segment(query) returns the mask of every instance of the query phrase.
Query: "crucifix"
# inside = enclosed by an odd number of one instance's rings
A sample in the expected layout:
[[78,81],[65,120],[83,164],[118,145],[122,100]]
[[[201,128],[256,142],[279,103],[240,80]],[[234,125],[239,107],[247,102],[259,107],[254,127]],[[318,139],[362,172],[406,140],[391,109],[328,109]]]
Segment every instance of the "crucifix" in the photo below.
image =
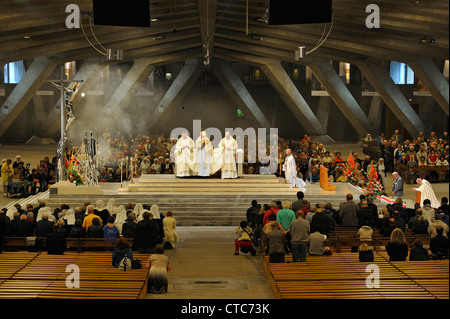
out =
[[[61,107],[61,135],[60,140],[58,144],[57,155],[58,160],[57,165],[57,169],[58,173],[56,177],[57,177],[57,182],[65,181],[65,149],[66,131],[69,125],[75,118],[70,103],[66,104],[65,93],[74,93],[75,90],[70,89],[65,87],[65,84],[78,83],[76,84],[83,82],[83,80],[71,80],[65,79],[64,64],[61,68],[61,78],[56,80],[48,80],[45,82],[50,82],[56,86],[60,86],[59,87],[61,94]],[[69,109],[67,113],[67,120],[66,117],[66,108]],[[54,84],[59,82],[59,85]]]

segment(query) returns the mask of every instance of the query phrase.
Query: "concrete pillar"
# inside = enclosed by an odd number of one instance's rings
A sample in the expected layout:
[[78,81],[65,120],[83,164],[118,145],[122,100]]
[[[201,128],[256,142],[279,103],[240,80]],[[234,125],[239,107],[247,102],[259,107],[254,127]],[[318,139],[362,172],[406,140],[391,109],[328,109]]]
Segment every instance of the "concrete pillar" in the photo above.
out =
[[308,134],[315,135],[322,135],[326,134],[326,130],[317,118],[284,69],[281,63],[270,63],[261,66],[261,68],[271,82],[275,89],[284,101],[294,115],[301,124]]
[[328,96],[321,96],[319,99],[318,109],[317,110],[316,115],[320,123],[326,128],[328,125],[329,115],[331,103],[331,98]]
[[184,99],[186,95],[195,84],[203,72],[202,64],[197,60],[188,60],[182,69],[158,105],[152,113],[147,123],[149,128],[152,129],[158,124],[166,119],[162,119],[163,115],[168,114],[170,110]]
[[[359,62],[357,65],[363,74],[364,74],[392,112],[398,119],[411,136],[418,136],[419,131],[425,131],[425,125],[411,106],[408,101],[391,78],[384,65],[380,63],[368,62]],[[390,134],[387,131],[386,134]]]
[[152,64],[153,59],[147,58],[142,58],[144,59],[135,60],[133,65],[114,93],[109,100],[106,105],[110,107],[113,114],[115,108],[119,106],[120,104],[125,102],[131,97],[132,97],[146,79],[154,69],[154,67]]
[[422,82],[445,113],[449,116],[449,84],[441,72],[431,58],[427,57],[421,57],[407,64],[413,69],[415,73]]
[[8,97],[2,107],[2,111],[4,106],[8,106],[8,114],[4,114],[0,111],[0,137],[3,136],[10,126],[13,123],[33,97],[38,89],[41,87],[43,81],[47,79],[60,61],[55,59],[51,59],[45,56],[46,57],[41,57],[35,58],[20,81]]
[[[375,126],[375,128],[379,129],[381,124],[383,107],[383,102],[380,96],[373,96],[372,99],[369,112],[368,118],[371,123]],[[375,137],[375,135],[372,136]]]
[[215,60],[212,68],[213,72],[216,77],[221,83],[232,99],[238,106],[242,108],[247,109],[251,112],[262,128],[267,128],[268,130],[271,126],[269,122],[256,103],[241,80],[237,75],[229,63]]
[[309,65],[314,74],[327,91],[330,96],[346,118],[361,137],[365,137],[367,133],[375,134],[376,130],[350,92],[332,66],[329,62],[324,62],[322,63],[317,63]]

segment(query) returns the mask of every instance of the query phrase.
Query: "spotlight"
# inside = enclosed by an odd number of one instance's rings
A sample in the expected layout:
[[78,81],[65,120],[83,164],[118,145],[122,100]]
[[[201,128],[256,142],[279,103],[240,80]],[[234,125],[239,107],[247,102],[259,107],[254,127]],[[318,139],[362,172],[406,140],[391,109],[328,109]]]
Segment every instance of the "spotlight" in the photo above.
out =
[[420,40],[419,38],[419,42],[423,44],[430,43],[434,44],[436,42],[435,39],[436,38],[431,38],[427,36],[422,37]]

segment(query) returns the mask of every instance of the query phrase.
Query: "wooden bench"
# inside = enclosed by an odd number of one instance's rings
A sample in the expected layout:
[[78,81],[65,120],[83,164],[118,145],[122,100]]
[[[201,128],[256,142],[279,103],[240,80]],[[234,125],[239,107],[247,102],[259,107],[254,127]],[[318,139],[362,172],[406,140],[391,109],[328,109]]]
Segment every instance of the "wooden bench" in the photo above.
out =
[[[374,253],[374,263],[363,263],[358,261],[358,254],[350,253],[337,253],[327,257],[314,257],[308,256],[306,263],[292,263],[291,255],[286,255],[286,263],[269,263],[269,259],[266,255],[263,261],[265,274],[276,298],[289,299],[318,299],[322,298],[359,299],[383,299],[388,298],[425,299],[448,298],[448,261],[404,262],[390,263],[386,251]],[[366,279],[368,275],[365,268],[370,264],[378,265],[380,272],[380,287],[369,289],[366,285]],[[416,274],[419,270],[424,268],[433,275]]]
[[[112,252],[68,252],[63,255],[49,255],[43,252],[32,255],[27,252],[7,253],[6,259],[1,255],[0,260],[14,259],[14,254],[22,257],[18,259],[17,268],[9,273],[9,277],[4,277],[0,283],[0,298],[55,298],[70,299],[83,298],[134,299],[145,298],[147,291],[147,285],[148,271],[145,266],[150,254],[133,253],[134,259],[140,259],[143,265],[142,269],[133,269],[126,272],[120,271],[112,266]],[[70,273],[66,272],[66,267],[71,264],[78,265],[80,277],[80,288],[66,288],[66,280]]]
[[[73,251],[79,252],[91,249],[113,249],[115,244],[115,240],[100,238],[66,238],[67,248],[68,251],[72,250]],[[26,237],[5,237],[4,248],[16,248],[20,250],[24,250],[33,249],[33,246],[28,246]],[[46,238],[42,238],[43,251],[45,250]],[[128,238],[127,240],[131,247],[133,244],[133,238]]]

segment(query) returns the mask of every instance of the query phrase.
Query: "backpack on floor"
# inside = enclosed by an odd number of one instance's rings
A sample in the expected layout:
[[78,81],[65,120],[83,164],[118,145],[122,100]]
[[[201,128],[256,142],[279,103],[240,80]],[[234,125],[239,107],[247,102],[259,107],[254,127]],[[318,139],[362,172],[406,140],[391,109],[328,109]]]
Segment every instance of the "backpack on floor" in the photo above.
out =
[[132,269],[131,264],[131,263],[130,259],[126,256],[124,256],[124,258],[120,261],[118,269],[121,271],[130,271]]

